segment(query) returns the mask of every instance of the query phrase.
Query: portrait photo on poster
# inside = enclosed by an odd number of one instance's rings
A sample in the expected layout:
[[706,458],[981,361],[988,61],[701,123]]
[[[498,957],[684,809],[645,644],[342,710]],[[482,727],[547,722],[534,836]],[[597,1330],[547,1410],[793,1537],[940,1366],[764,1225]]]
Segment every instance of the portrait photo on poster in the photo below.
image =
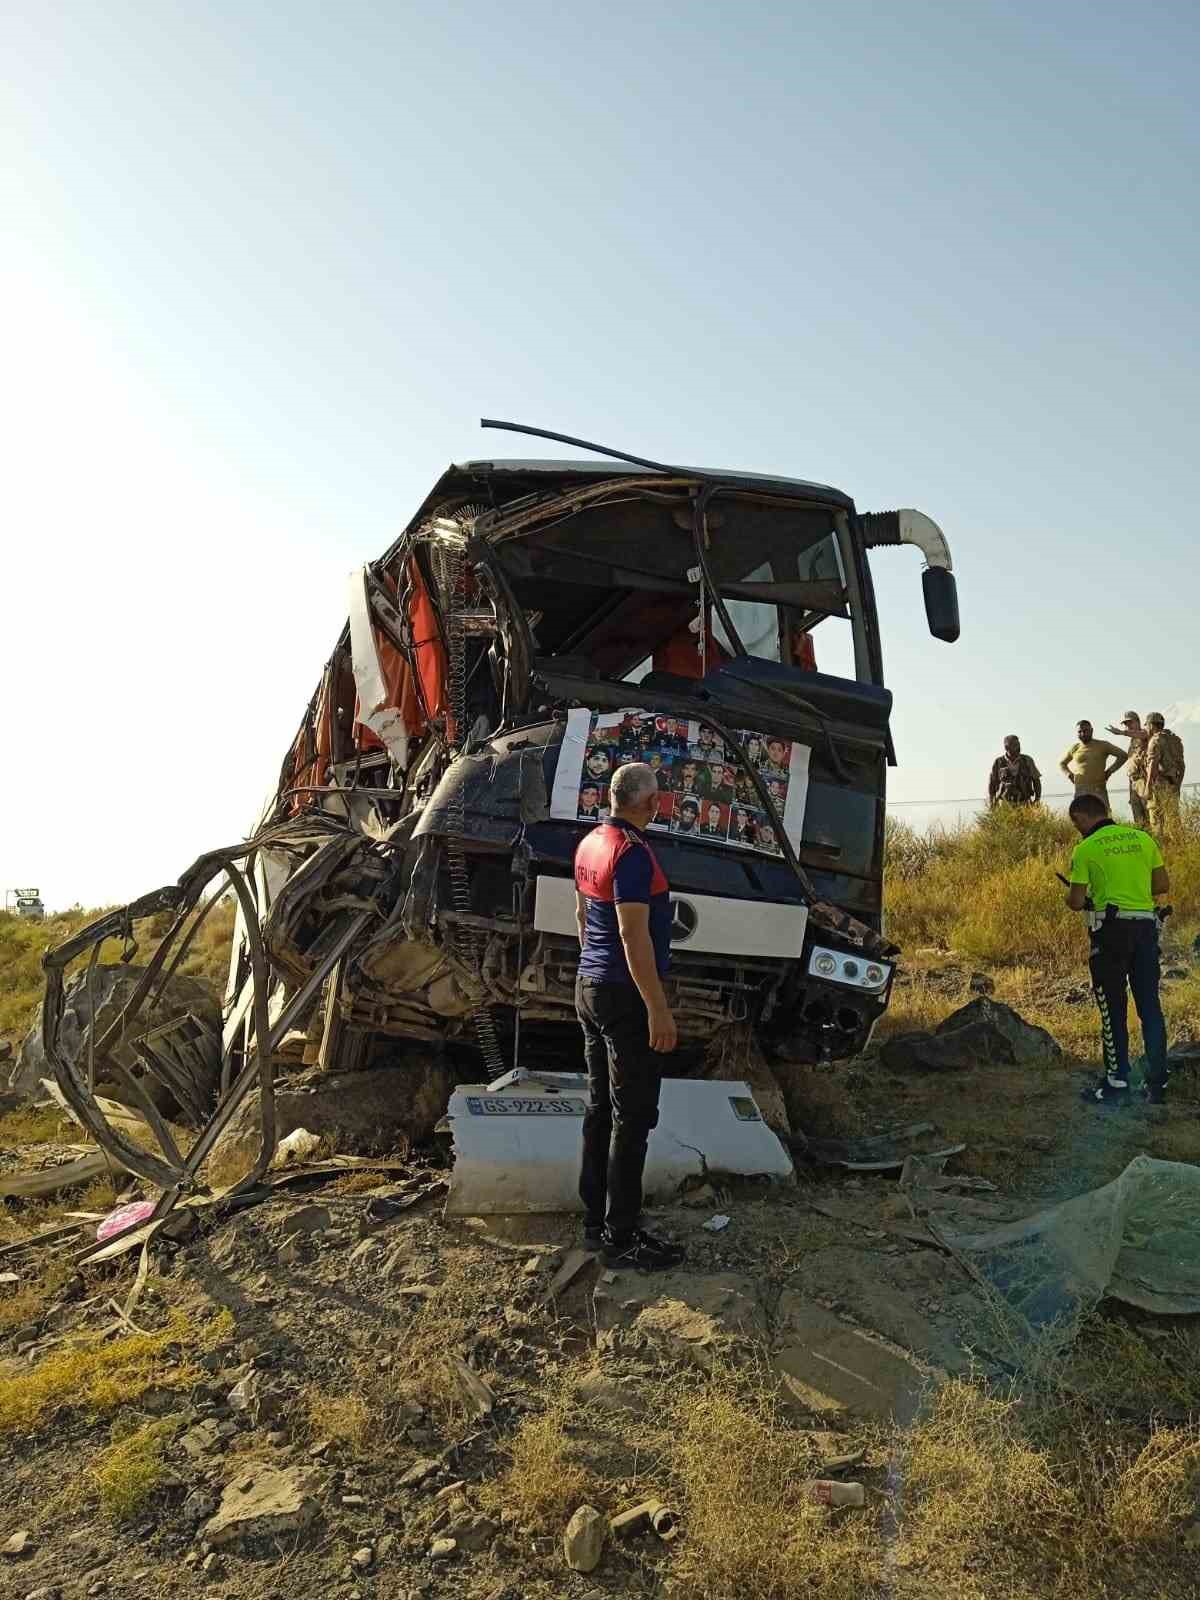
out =
[[[634,760],[648,764],[655,774],[659,787],[658,809],[649,829],[768,855],[782,855],[777,830],[749,773],[715,730],[702,722],[637,708],[602,714],[579,707],[569,710],[551,792],[550,817],[563,820],[602,821],[609,813],[609,785],[615,768]],[[810,747],[767,732],[739,732],[737,737],[777,811],[793,848],[800,848],[808,786]]]

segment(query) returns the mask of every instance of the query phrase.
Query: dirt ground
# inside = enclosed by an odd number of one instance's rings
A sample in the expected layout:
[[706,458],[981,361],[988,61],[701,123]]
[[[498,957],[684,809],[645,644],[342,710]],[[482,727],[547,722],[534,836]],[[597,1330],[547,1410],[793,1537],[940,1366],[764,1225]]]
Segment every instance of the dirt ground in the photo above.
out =
[[[12,1256],[18,1279],[0,1298],[0,1545],[24,1532],[23,1549],[0,1557],[0,1595],[259,1600],[314,1594],[354,1600],[505,1600],[612,1595],[764,1596],[793,1592],[792,1568],[743,1555],[745,1582],[730,1577],[687,1430],[718,1399],[765,1418],[790,1453],[771,1506],[796,1507],[798,1487],[837,1457],[864,1452],[849,1474],[866,1487],[868,1511],[837,1513],[828,1535],[793,1510],[793,1525],[838,1553],[838,1572],[812,1564],[804,1583],[829,1594],[1018,1595],[1068,1592],[1035,1571],[1015,1534],[948,1563],[912,1552],[879,1566],[880,1545],[909,1549],[896,1531],[898,1438],[923,1426],[939,1384],[1006,1382],[1005,1359],[979,1288],[906,1210],[896,1177],[802,1166],[795,1186],[707,1189],[654,1212],[650,1224],[686,1245],[686,1269],[665,1284],[588,1265],[555,1300],[547,1287],[579,1240],[573,1218],[454,1222],[441,1217],[437,1158],[416,1155],[405,1172],[324,1179],[202,1226],[194,1238],[156,1248],[146,1285],[123,1323],[138,1254],[71,1278],[69,1257]],[[927,1119],[966,1148],[947,1168],[994,1183],[974,1203],[1012,1217],[1109,1181],[1139,1152],[1187,1161],[1198,1156],[1196,1087],[1182,1080],[1170,1107],[1105,1116],[1078,1102],[1081,1066],[891,1075],[873,1057],[808,1080],[808,1131],[848,1136]],[[1143,1338],[1138,1315],[1109,1307],[1081,1341],[1082,1363],[1133,1338],[1147,1357],[1125,1389],[1137,1407],[1192,1412],[1200,1403],[1200,1331],[1189,1318]],[[1138,1540],[1113,1534],[1071,1593],[1190,1595],[1194,1558],[1179,1544],[1192,1468],[1162,1497],[1162,1526]],[[606,1517],[649,1497],[675,1504],[685,1519],[680,1539],[609,1540],[600,1567],[585,1576],[564,1564],[561,1532],[575,1505],[593,1502]],[[303,1486],[304,1511],[270,1529],[225,1544],[210,1537],[211,1519],[239,1473],[267,1483],[280,1471]],[[6,1240],[112,1200],[102,1189],[50,1210],[10,1211]],[[34,1165],[62,1154],[47,1142],[7,1152],[5,1166]],[[944,1006],[965,996],[966,975],[950,975]],[[54,1388],[38,1376],[83,1352]],[[430,1192],[405,1211],[394,1203],[426,1186]],[[717,1212],[732,1219],[719,1233],[704,1226]]]

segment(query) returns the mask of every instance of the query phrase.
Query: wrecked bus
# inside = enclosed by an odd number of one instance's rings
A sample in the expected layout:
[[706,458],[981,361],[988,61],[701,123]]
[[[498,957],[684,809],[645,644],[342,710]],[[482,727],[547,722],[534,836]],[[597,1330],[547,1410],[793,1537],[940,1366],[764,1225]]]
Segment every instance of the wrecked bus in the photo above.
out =
[[[200,857],[179,880],[101,918],[45,957],[44,1047],[56,1080],[79,1120],[120,1165],[161,1187],[160,1216],[198,1185],[201,1168],[241,1109],[254,1109],[259,1149],[238,1191],[261,1180],[276,1148],[275,1073],[297,1055],[319,1074],[415,1062],[424,1040],[484,1081],[570,1066],[580,1050],[572,1008],[577,949],[572,866],[577,841],[605,812],[612,768],[636,757],[660,774],[654,846],[671,885],[673,962],[667,988],[679,1030],[678,1072],[754,1081],[746,1050],[776,1062],[826,1063],[857,1054],[889,1002],[896,952],[882,927],[884,798],[893,749],[870,562],[873,551],[910,544],[922,553],[926,619],[935,638],[953,642],[960,628],[950,554],[938,526],[916,510],[861,513],[841,490],[799,480],[673,466],[609,451],[605,460],[473,460],[446,470],[390,549],[351,576],[347,620],[284,759],[275,791],[253,836]],[[88,984],[104,939],[121,938],[130,959],[147,918],[168,922],[121,1010],[80,1052],[66,1046],[67,971],[89,951]],[[234,896],[237,912],[222,1028],[172,1012],[168,985],[221,894]],[[94,1088],[112,1081],[155,1132],[161,1156],[108,1116]],[[185,1157],[175,1145],[164,1106],[201,1130]]]
[[[608,776],[622,760],[647,759],[660,775],[654,846],[673,890],[672,967],[668,987],[684,1050],[738,1023],[750,1023],[767,1050],[795,1061],[837,1060],[858,1053],[887,1005],[896,955],[882,928],[884,800],[892,743],[869,553],[909,543],[921,551],[928,627],[942,641],[958,637],[957,603],[948,547],[937,525],[915,510],[861,514],[841,490],[797,480],[611,460],[472,460],[445,471],[391,549],[352,576],[348,619],[287,756],[267,823],[285,831],[322,821],[340,853],[378,875],[367,893],[379,916],[364,939],[341,958],[326,1010],[369,1053],[373,1037],[476,1038],[492,1073],[572,1019],[577,939],[571,861],[580,835],[606,813]],[[296,856],[283,837],[263,850],[261,890],[289,903],[274,913],[300,976],[328,922],[318,909],[345,894],[344,873],[325,882],[313,859],[293,875]],[[232,992],[246,981],[244,949]]]

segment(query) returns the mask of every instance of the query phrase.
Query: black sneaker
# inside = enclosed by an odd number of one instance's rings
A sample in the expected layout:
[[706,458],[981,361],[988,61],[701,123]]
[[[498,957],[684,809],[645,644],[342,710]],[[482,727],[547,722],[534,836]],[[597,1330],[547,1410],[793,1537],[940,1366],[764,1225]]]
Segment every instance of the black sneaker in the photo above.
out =
[[1131,1099],[1127,1080],[1117,1079],[1110,1076],[1106,1076],[1099,1079],[1096,1083],[1081,1092],[1081,1099],[1087,1103],[1118,1107],[1127,1105]]
[[1147,1082],[1145,1086],[1145,1100],[1148,1105],[1164,1105],[1166,1101],[1166,1095],[1167,1085],[1165,1081],[1158,1083]]
[[603,1224],[593,1227],[585,1224],[584,1233],[584,1248],[590,1251],[599,1251],[603,1248],[605,1231]]
[[636,1230],[629,1238],[621,1243],[607,1238],[601,1255],[605,1265],[616,1268],[620,1267],[647,1272],[665,1271],[677,1266],[684,1260],[685,1252],[681,1247],[655,1238],[641,1230]]

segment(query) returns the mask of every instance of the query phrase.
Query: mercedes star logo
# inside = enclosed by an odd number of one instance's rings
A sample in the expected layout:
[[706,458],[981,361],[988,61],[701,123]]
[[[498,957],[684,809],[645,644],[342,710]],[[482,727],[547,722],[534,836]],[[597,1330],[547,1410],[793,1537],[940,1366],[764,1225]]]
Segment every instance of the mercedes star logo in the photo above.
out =
[[671,944],[686,942],[695,934],[699,920],[697,911],[690,901],[680,898],[672,898],[672,921],[670,931]]

